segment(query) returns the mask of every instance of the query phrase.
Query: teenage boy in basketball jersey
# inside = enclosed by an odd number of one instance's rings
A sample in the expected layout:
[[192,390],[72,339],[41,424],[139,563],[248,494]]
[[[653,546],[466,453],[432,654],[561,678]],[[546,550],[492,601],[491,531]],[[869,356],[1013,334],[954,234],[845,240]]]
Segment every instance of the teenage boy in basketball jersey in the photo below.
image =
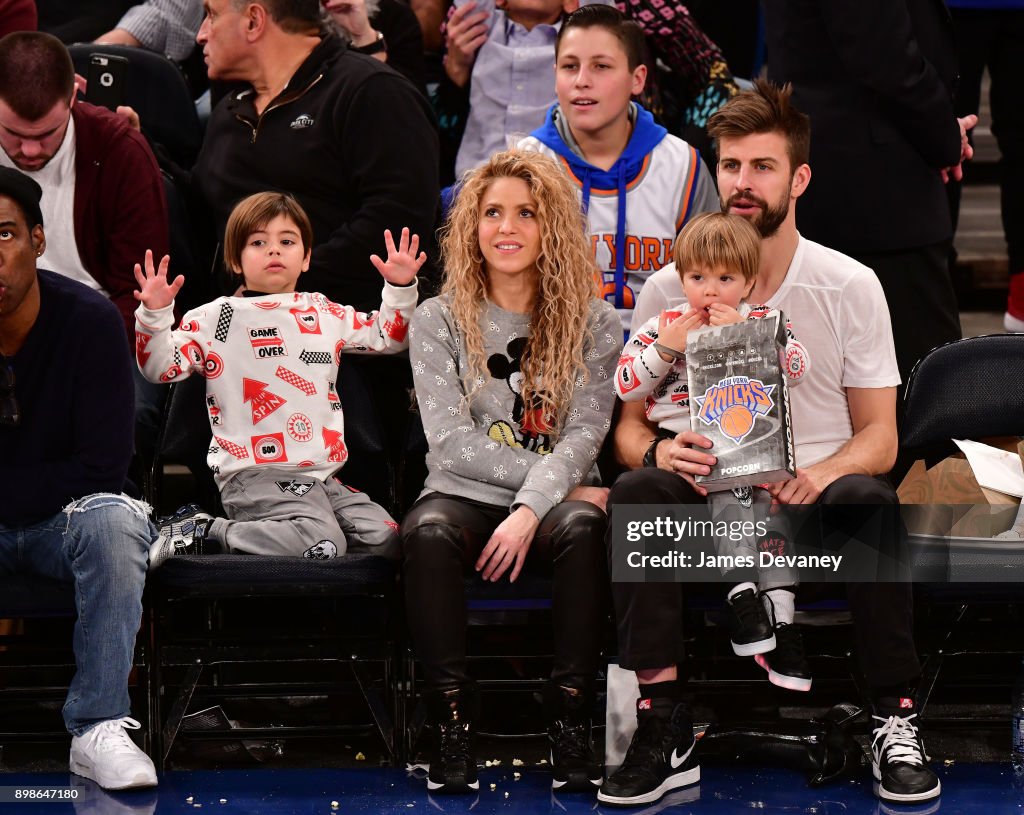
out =
[[647,70],[643,62],[644,43],[642,31],[612,6],[583,6],[564,21],[556,42],[556,88],[558,103],[549,110],[545,124],[520,144],[552,156],[564,167],[580,191],[598,266],[602,273],[602,296],[617,307],[627,334],[635,299],[647,277],[671,261],[673,243],[680,228],[696,213],[719,210],[714,182],[697,151],[656,124],[648,111],[630,100],[644,88]]

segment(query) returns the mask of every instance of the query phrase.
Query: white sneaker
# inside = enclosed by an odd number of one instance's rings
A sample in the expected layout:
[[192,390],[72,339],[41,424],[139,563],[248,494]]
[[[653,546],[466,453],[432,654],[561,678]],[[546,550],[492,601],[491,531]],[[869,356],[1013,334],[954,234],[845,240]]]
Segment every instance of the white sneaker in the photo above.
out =
[[141,729],[140,723],[132,718],[124,718],[105,721],[93,727],[80,736],[73,737],[70,752],[70,770],[74,773],[91,779],[104,788],[114,790],[138,787],[156,786],[157,778],[153,762],[132,740],[126,731]]

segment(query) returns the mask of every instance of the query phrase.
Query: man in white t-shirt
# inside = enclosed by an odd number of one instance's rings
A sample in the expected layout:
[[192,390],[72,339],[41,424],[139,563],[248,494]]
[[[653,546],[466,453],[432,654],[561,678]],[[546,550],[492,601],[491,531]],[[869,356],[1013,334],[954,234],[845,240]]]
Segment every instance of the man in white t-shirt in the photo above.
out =
[[[883,478],[893,465],[897,451],[896,388],[900,381],[884,294],[871,270],[847,257],[801,237],[795,227],[795,203],[811,181],[809,120],[790,104],[790,91],[757,81],[755,88],[730,100],[709,122],[709,132],[719,145],[718,182],[723,210],[748,218],[762,235],[760,267],[749,301],[782,310],[792,320],[815,362],[807,378],[790,396],[796,446],[797,478],[768,486],[777,504],[872,507],[872,511],[834,512],[829,517],[856,516],[857,528],[829,527],[831,536],[853,538],[886,553],[899,553],[898,502],[894,488]],[[604,783],[598,797],[606,803],[629,805],[654,802],[670,790],[699,781],[699,767],[693,756],[692,720],[682,699],[685,681],[676,667],[683,661],[682,590],[676,583],[613,583],[621,666],[636,671],[640,688],[636,742],[656,749],[631,749],[622,768]],[[913,687],[921,673],[913,641],[911,584],[904,582],[849,583],[848,594],[860,661],[872,695],[875,728],[872,753],[877,795],[888,800],[911,803],[939,796],[940,782],[929,767],[915,717]],[[708,473],[715,460],[709,439],[690,430],[667,439],[646,421],[642,403],[625,403],[614,435],[616,457],[629,469],[613,486],[608,504],[704,504],[706,491],[694,482],[695,475]],[[664,309],[686,307],[675,269],[663,269],[648,280],[633,311],[634,328]],[[867,514],[872,517],[872,531],[864,535],[860,526]],[[775,626],[778,642],[794,635]],[[744,613],[763,614],[759,603]],[[774,652],[768,652],[763,667],[770,667]]]

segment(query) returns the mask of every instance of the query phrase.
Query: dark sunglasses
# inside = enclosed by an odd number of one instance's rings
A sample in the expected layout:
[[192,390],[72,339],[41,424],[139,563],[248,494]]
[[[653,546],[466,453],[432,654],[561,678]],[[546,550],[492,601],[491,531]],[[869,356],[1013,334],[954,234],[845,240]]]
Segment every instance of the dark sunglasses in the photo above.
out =
[[20,410],[14,394],[15,380],[15,375],[12,363],[7,357],[0,356],[0,425],[7,426],[16,426],[20,424]]

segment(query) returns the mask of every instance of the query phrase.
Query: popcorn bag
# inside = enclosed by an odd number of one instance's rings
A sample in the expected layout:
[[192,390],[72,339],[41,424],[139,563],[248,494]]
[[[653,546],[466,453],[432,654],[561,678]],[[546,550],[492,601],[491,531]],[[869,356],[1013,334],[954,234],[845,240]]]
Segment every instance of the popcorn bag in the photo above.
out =
[[697,475],[694,480],[711,492],[795,478],[795,458],[787,384],[781,361],[786,341],[784,316],[776,312],[763,318],[724,326],[703,328],[689,334],[686,354],[692,430],[712,440],[718,461],[709,475]]

